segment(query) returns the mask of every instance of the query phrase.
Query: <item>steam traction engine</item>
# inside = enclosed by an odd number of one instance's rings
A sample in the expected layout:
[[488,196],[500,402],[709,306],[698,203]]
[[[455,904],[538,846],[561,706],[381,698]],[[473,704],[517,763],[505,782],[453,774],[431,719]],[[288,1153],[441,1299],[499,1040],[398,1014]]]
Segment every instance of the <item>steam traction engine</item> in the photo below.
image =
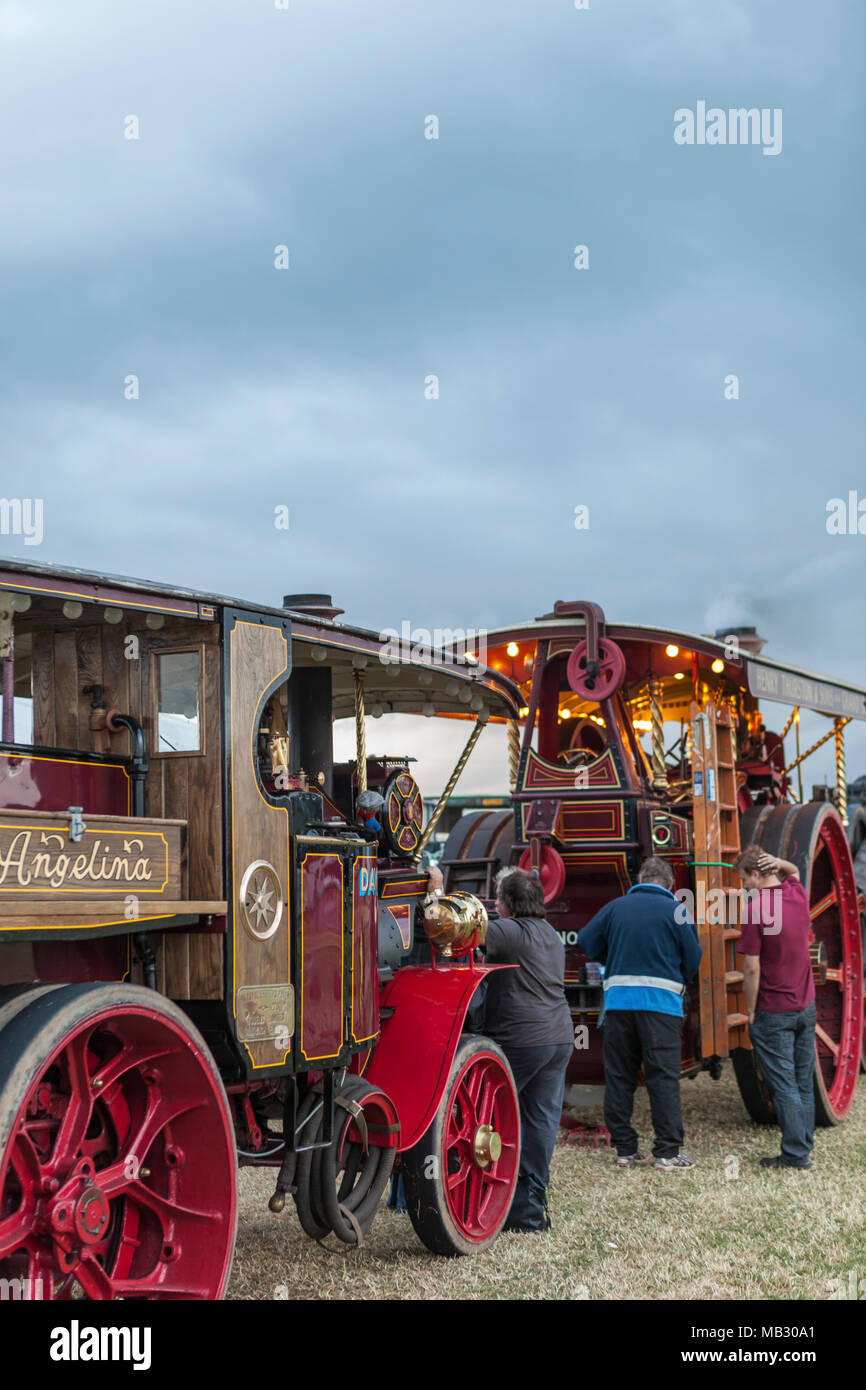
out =
[[[463,1027],[472,996],[489,971],[473,961],[473,935],[415,946],[416,910],[425,892],[421,798],[407,758],[366,757],[366,707],[472,719],[472,733],[451,785],[487,721],[516,718],[520,695],[510,682],[468,660],[403,659],[383,664],[377,635],[338,623],[329,600],[298,596],[273,609],[147,584],[11,562],[0,567],[0,655],[4,713],[0,749],[0,1277],[49,1298],[213,1299],[226,1289],[235,1238],[237,1164],[268,1165],[279,1170],[272,1210],[292,1195],[305,1232],[359,1243],[369,1228],[396,1158],[403,1167],[411,1219],[422,1241],[440,1254],[469,1254],[494,1240],[507,1216],[519,1163],[519,1115],[513,1077],[499,1048]],[[331,730],[338,719],[355,719],[356,758],[335,763]],[[377,836],[357,819],[357,797],[375,787],[385,798]]]
[[[866,819],[862,807],[847,815],[843,730],[850,719],[866,719],[866,690],[795,670],[765,657],[753,629],[718,640],[637,626],[610,626],[597,604],[557,602],[552,614],[488,636],[487,661],[522,686],[521,720],[510,725],[513,811],[481,811],[459,820],[442,851],[447,884],[489,897],[496,869],[511,862],[540,870],[549,916],[566,945],[566,988],[578,1039],[568,1081],[588,1085],[603,1082],[601,1035],[596,1026],[604,990],[598,969],[576,947],[577,933],[603,904],[629,890],[642,859],[652,853],[669,860],[677,889],[691,889],[703,955],[697,984],[687,993],[682,1058],[684,1076],[706,1069],[718,1077],[724,1059],[731,1058],[747,1111],[759,1122],[774,1119],[771,1099],[751,1048],[737,945],[739,934],[738,878],[730,867],[742,845],[753,842],[796,864],[811,904],[817,1007],[816,1113],[819,1125],[843,1120],[856,1087],[863,1034],[863,917],[866,882]],[[828,739],[836,739],[837,801],[804,799],[801,771],[803,761]],[[832,720],[825,736],[800,753],[799,710],[814,710]],[[779,735],[764,727],[758,700],[788,704],[792,711]],[[784,738],[796,740],[793,757],[785,754]]]

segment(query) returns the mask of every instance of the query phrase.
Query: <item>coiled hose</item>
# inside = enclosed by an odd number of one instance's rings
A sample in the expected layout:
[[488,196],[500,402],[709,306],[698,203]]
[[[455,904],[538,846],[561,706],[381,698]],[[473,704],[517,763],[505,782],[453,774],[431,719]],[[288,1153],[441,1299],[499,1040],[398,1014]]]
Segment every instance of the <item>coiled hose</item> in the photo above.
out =
[[[326,1147],[308,1149],[304,1147],[321,1142],[324,1117],[321,1088],[313,1087],[305,1095],[297,1116],[296,1142],[302,1151],[297,1154],[294,1169],[294,1197],[301,1226],[309,1236],[320,1241],[332,1232],[348,1245],[361,1244],[371,1225],[394,1166],[397,1148],[369,1144],[364,1101],[374,1096],[384,1099],[381,1092],[358,1076],[348,1074],[335,1098],[335,1130],[332,1142]],[[360,1140],[347,1140],[347,1131],[353,1123],[361,1136]]]

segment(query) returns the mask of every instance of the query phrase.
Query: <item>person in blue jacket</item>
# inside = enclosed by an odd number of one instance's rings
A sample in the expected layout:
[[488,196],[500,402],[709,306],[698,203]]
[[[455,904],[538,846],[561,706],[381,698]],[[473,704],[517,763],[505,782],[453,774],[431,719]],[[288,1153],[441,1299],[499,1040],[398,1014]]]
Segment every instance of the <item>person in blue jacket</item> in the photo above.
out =
[[630,1167],[652,1161],[638,1146],[638,1136],[631,1123],[639,1067],[643,1065],[655,1137],[653,1152],[656,1169],[681,1169],[694,1167],[694,1161],[682,1152],[683,1132],[680,1091],[680,1065],[684,990],[696,974],[702,953],[695,926],[672,892],[674,878],[669,863],[653,855],[642,863],[637,884],[623,897],[606,904],[578,934],[578,945],[590,959],[605,964],[603,1039],[605,1079],[604,1120],[617,1151],[617,1166]]

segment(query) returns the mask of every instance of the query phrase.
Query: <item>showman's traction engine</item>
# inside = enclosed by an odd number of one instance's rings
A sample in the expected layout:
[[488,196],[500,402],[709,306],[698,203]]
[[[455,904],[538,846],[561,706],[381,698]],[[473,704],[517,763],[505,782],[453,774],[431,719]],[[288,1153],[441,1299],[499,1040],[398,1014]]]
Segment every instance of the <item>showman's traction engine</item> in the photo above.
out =
[[[342,624],[324,596],[295,596],[272,608],[145,583],[9,561],[0,568],[0,663],[3,697],[0,755],[0,1276],[54,1299],[218,1299],[226,1292],[235,1240],[237,1165],[270,1166],[275,1176],[272,1211],[292,1201],[309,1236],[363,1242],[397,1162],[403,1174],[410,1218],[422,1242],[444,1256],[487,1248],[505,1222],[517,1176],[521,1130],[514,1081],[501,1049],[464,1025],[471,1000],[491,970],[475,958],[484,912],[466,901],[427,938],[422,925],[428,873],[419,865],[429,834],[409,759],[366,756],[366,709],[443,715],[472,725],[450,788],[487,722],[517,718],[519,691],[471,658],[382,660],[378,635]],[[334,759],[333,725],[354,720],[355,759]],[[365,790],[383,797],[374,833],[363,811]]]

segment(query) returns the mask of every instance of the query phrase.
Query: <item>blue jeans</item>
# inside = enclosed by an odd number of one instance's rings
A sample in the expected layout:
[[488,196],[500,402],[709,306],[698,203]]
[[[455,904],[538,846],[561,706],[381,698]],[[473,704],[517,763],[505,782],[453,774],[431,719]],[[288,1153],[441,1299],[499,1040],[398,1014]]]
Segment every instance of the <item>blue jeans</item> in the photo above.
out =
[[781,1155],[786,1164],[802,1168],[809,1167],[813,1142],[814,1120],[814,1082],[816,1006],[813,1002],[800,1012],[772,1012],[758,1009],[749,1032],[759,1063],[770,1088],[782,1134]]

